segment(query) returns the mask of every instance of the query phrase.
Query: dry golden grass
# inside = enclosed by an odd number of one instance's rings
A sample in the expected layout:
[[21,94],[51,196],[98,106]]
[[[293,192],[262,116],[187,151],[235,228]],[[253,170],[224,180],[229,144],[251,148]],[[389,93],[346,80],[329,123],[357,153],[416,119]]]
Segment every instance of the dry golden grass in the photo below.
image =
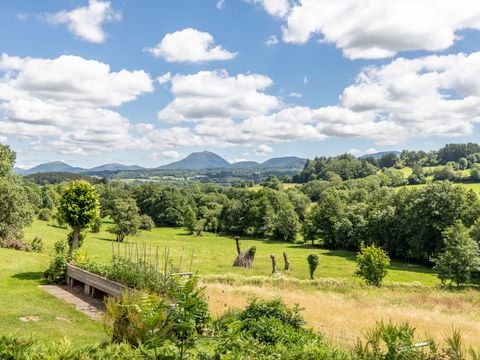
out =
[[407,321],[417,329],[418,341],[425,340],[428,336],[441,344],[446,336],[451,335],[453,329],[460,329],[465,344],[480,347],[480,292],[472,291],[456,293],[430,288],[395,289],[389,288],[372,289],[366,288],[351,289],[347,291],[294,289],[290,290],[268,287],[246,286],[238,286],[210,283],[205,287],[211,310],[214,316],[220,315],[228,309],[243,308],[251,297],[266,298],[281,297],[289,305],[299,304],[304,309],[303,315],[309,325],[325,334],[335,342],[343,345],[347,344],[351,345],[378,321],[401,323]]

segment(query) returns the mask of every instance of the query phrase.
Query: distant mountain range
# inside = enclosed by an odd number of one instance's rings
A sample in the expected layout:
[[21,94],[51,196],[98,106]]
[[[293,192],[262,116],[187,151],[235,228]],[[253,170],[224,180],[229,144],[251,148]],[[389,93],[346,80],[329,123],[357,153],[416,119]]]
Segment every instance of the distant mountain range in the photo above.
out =
[[[296,157],[285,157],[273,158],[261,163],[250,161],[237,162],[232,164],[215,153],[205,151],[203,152],[194,152],[183,159],[157,168],[159,170],[173,170],[177,171],[186,170],[190,170],[194,171],[212,169],[265,169],[302,170],[307,160]],[[56,161],[38,165],[28,170],[17,168],[13,170],[18,174],[24,176],[39,173],[56,172],[79,173],[86,173],[94,175],[98,173],[143,170],[147,169],[140,166],[134,165],[129,166],[116,163],[107,164],[88,169],[78,167],[74,167],[61,161]]]

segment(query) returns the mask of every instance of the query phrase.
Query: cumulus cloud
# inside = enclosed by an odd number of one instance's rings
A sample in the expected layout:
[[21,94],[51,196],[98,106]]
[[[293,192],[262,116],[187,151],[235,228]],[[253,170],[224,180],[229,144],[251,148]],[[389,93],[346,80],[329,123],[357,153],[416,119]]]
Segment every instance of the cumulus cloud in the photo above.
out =
[[254,149],[254,154],[257,155],[262,156],[270,154],[273,152],[273,148],[272,148],[269,146],[264,144],[260,144],[257,148]]
[[246,0],[247,2],[255,4],[261,6],[271,15],[277,17],[282,17],[286,16],[289,11],[290,7],[289,2],[288,0]]
[[0,58],[0,94],[0,114],[4,114],[0,121],[0,134],[33,139],[33,149],[42,150],[47,149],[65,153],[86,154],[122,148],[134,147],[137,141],[131,137],[131,125],[127,119],[110,108],[136,99],[143,94],[153,91],[153,82],[148,74],[143,71],[134,71],[122,70],[114,73],[107,64],[74,56],[63,56],[53,59],[27,58],[14,57],[3,54]]
[[[315,37],[323,43],[331,43],[343,51],[344,55],[351,59],[375,59],[389,57],[401,51],[414,50],[440,51],[446,49],[459,39],[458,32],[465,29],[480,30],[480,2],[473,0],[443,1],[419,0],[388,1],[382,0],[346,0],[333,2],[329,0],[299,0],[289,6],[288,1],[249,0],[262,5],[270,15],[283,18],[282,39],[288,43],[303,44]],[[273,3],[283,4],[276,8]]]
[[225,70],[203,71],[189,75],[174,75],[169,80],[171,84],[171,91],[176,98],[158,113],[158,118],[164,122],[175,122],[210,119],[243,118],[265,114],[280,107],[281,103],[279,99],[263,92],[272,85],[272,81],[268,76],[257,74],[240,74],[236,76],[230,76]]
[[94,43],[102,43],[106,40],[107,36],[102,27],[105,23],[110,23],[122,21],[122,12],[112,8],[110,1],[90,0],[88,6],[76,8],[70,11],[63,11],[52,14],[46,14],[45,19],[51,24],[57,25],[60,24],[66,24],[71,32],[80,39]]
[[297,98],[301,98],[304,96],[300,93],[296,92],[292,92],[287,96]]
[[174,100],[159,112],[159,119],[164,122],[182,122],[186,125],[176,129],[174,135],[167,129],[149,132],[151,137],[173,144],[169,138],[182,134],[186,140],[178,139],[185,143],[214,146],[254,146],[302,140],[320,141],[329,138],[343,138],[371,140],[381,145],[398,144],[410,139],[434,136],[446,137],[471,135],[475,124],[480,121],[480,79],[477,75],[480,67],[480,52],[467,55],[463,54],[421,57],[417,59],[400,58],[385,65],[365,68],[358,75],[355,81],[343,91],[337,104],[316,108],[298,106],[287,107],[275,97],[265,93],[272,81],[266,76],[253,74],[232,76],[223,71],[171,76],[170,82]]
[[278,38],[275,35],[271,35],[267,40],[265,43],[267,46],[272,47],[278,44],[279,42]]
[[229,60],[235,57],[238,53],[233,53],[226,50],[220,45],[214,46],[214,39],[211,34],[191,28],[187,28],[182,30],[166,34],[158,45],[152,48],[147,48],[146,51],[150,52],[156,57],[160,57],[169,62],[190,62],[195,63],[219,60]]

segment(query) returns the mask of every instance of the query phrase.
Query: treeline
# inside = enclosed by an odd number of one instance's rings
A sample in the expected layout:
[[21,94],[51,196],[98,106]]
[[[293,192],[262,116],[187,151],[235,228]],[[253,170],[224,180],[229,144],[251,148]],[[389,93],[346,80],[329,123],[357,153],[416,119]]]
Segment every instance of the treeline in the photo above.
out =
[[[479,180],[480,176],[476,177],[477,173],[480,173],[480,145],[475,143],[467,143],[465,144],[448,144],[438,150],[433,150],[428,152],[403,150],[398,157],[395,153],[386,153],[381,158],[367,157],[357,158],[350,154],[346,154],[333,157],[317,157],[312,160],[308,160],[303,170],[292,177],[292,181],[298,183],[305,183],[312,180],[333,180],[338,179],[345,180],[363,178],[376,173],[381,169],[392,168],[400,169],[410,166],[413,170],[413,175],[407,180],[411,184],[425,183],[425,176],[433,175],[435,180],[445,180],[456,181],[465,180],[465,177],[459,177],[454,171],[469,169],[475,169],[471,176],[472,180]],[[431,167],[441,165],[446,167],[434,170],[430,173],[425,173],[422,167]]]
[[64,172],[50,172],[46,173],[40,173],[28,175],[23,178],[27,180],[36,183],[37,185],[58,184],[65,182],[79,180],[83,180],[93,184],[101,183],[106,181],[105,178],[94,177],[80,174]]
[[444,231],[459,221],[462,225],[475,231],[479,229],[480,203],[476,193],[448,182],[439,182],[431,183],[421,188],[402,188],[398,190],[382,186],[376,177],[359,180],[351,180],[327,188],[321,192],[319,201],[308,214],[302,230],[305,240],[320,240],[323,246],[332,249],[358,250],[361,244],[375,244],[382,247],[393,257],[404,260],[427,263],[440,254],[444,248]]

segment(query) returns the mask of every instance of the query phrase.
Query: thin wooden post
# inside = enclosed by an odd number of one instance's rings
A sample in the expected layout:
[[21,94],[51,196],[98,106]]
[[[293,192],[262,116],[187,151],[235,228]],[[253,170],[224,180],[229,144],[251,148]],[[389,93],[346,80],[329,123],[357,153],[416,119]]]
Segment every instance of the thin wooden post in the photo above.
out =
[[289,271],[290,269],[290,261],[289,263],[288,258],[286,252],[283,252],[284,264],[284,269],[285,271]]
[[272,264],[272,274],[275,274],[276,272],[276,261],[275,256],[276,255],[272,254],[270,256]]

